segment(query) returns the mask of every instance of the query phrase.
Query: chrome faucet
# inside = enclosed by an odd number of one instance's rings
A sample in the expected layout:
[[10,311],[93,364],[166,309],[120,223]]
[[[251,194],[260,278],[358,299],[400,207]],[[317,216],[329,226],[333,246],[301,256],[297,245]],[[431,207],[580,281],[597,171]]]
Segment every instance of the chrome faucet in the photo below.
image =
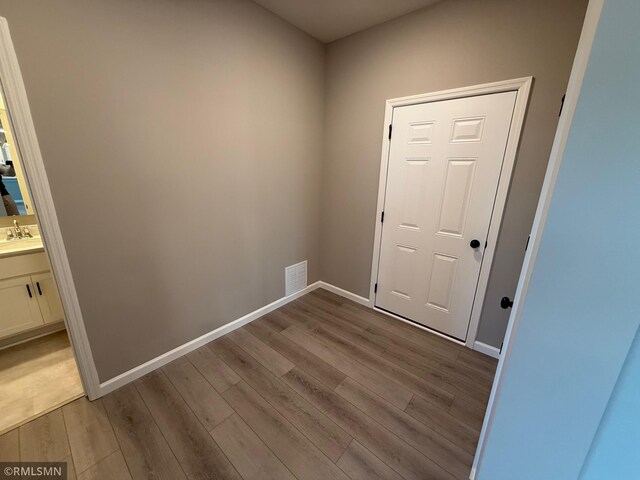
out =
[[18,221],[14,219],[13,224],[14,224],[15,238],[19,239],[23,238],[23,235],[21,227],[19,225]]
[[17,220],[13,220],[14,225],[13,230],[9,227],[6,232],[7,234],[6,241],[14,240],[27,239],[33,238],[33,235],[30,233],[29,228],[20,226]]

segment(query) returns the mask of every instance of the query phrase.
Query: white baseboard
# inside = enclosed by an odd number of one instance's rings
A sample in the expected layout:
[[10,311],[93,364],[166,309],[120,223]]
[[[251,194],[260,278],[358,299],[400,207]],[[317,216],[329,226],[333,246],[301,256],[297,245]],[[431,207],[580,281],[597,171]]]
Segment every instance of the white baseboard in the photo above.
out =
[[[452,338],[425,326],[409,321],[406,319],[385,310],[377,308],[370,300],[348,291],[325,282],[320,281],[320,288],[322,288],[343,297],[373,309],[375,311],[405,323],[414,328],[420,329],[429,333],[440,337],[444,339],[460,345],[465,346],[465,343],[456,339]],[[485,346],[489,349],[494,347]]]
[[65,330],[65,326],[63,320],[55,323],[42,326],[30,331],[25,332],[0,340],[0,350],[11,348],[24,343],[34,340]]
[[475,480],[476,473],[476,469],[474,468],[473,467],[470,473],[469,479],[471,480]]
[[[99,396],[105,395],[190,352],[276,309],[318,288],[322,288],[338,295],[365,306],[372,307],[371,303],[368,299],[325,282],[317,281],[297,293],[279,299],[246,315],[188,342],[102,383],[99,386]],[[499,350],[494,347],[475,341],[474,349],[495,358],[499,357]],[[404,319],[390,315],[403,321]]]
[[500,353],[500,349],[484,343],[475,340],[474,345],[474,350],[497,359],[499,359]]
[[[449,337],[429,328],[407,320],[401,317],[382,309],[376,308],[372,301],[368,299],[333,285],[326,282],[319,281],[319,287],[360,304],[369,307],[378,312],[403,322],[411,326],[428,332],[435,335],[443,338],[459,345],[466,346],[465,342]],[[500,355],[500,349],[475,340],[473,349],[494,358],[498,359]]]
[[366,298],[353,293],[325,282],[320,281],[319,287],[329,291],[343,297],[365,306],[371,307],[370,300]]
[[208,343],[219,337],[228,333],[314,290],[323,286],[323,282],[318,281],[308,286],[304,289],[291,295],[279,299],[246,315],[201,336],[169,351],[117,376],[99,384],[99,396],[105,395],[127,384]]

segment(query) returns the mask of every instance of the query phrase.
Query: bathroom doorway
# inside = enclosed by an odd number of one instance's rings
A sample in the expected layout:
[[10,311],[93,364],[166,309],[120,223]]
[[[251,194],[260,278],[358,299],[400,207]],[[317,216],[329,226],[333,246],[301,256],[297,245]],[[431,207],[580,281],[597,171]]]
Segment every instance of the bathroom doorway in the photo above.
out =
[[65,314],[39,225],[37,209],[33,202],[9,110],[5,101],[4,89],[0,87],[0,191],[2,198],[0,205],[0,413],[0,434],[5,433],[84,395],[84,390],[65,324]]

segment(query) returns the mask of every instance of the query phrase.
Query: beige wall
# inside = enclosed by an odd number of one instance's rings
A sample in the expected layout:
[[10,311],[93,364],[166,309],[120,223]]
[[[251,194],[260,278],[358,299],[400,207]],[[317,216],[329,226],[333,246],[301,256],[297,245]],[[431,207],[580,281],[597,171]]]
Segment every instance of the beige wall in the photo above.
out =
[[102,382],[283,296],[285,266],[309,259],[309,283],[321,279],[364,296],[368,296],[384,103],[389,98],[530,75],[536,80],[480,334],[480,340],[499,346],[508,316],[496,306],[500,296],[513,294],[555,128],[560,97],[564,92],[587,0],[447,0],[432,7],[329,45],[325,47],[248,0],[0,0],[0,15],[7,18],[15,44],[99,376]]
[[503,338],[509,313],[499,309],[499,299],[505,295],[513,297],[556,127],[561,98],[565,90],[588,0],[446,0],[428,8],[328,45],[327,56],[326,150],[323,167],[322,244],[321,276],[323,280],[368,298],[385,103],[385,99],[533,75],[535,82],[490,280],[478,338],[482,342],[499,347]]
[[26,86],[32,112],[100,380],[106,380],[270,302],[284,296],[284,267],[308,258],[310,283],[318,279],[320,170],[323,134],[324,46],[247,0],[56,0],[0,0],[0,14],[8,20]]

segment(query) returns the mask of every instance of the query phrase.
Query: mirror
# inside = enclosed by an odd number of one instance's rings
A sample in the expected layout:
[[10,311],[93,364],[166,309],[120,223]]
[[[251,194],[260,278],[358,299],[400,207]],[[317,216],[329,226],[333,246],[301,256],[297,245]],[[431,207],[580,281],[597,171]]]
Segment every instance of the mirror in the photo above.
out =
[[0,193],[2,197],[2,201],[0,204],[0,217],[6,216],[31,215],[35,213],[32,204],[18,151],[16,145],[4,99],[4,94],[0,91]]

